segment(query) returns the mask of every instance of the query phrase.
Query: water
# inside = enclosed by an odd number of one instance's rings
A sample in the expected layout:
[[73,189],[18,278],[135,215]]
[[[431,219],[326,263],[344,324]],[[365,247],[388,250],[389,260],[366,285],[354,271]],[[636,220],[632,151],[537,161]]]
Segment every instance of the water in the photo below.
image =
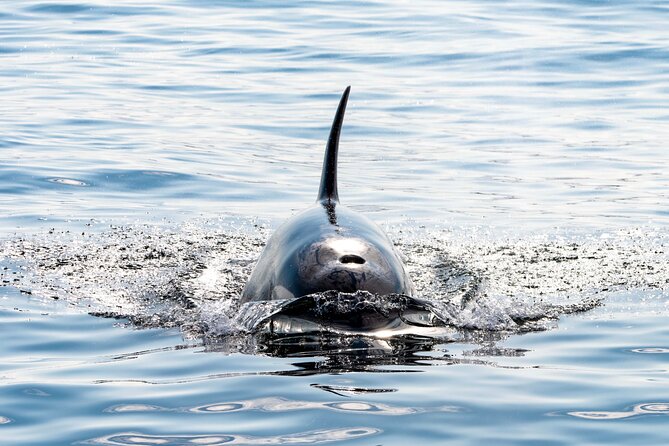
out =
[[[547,444],[666,444],[669,277],[667,166],[669,63],[666,2],[390,2],[299,3],[192,1],[102,3],[5,1],[0,16],[0,210],[0,335],[0,443],[9,445],[290,444]],[[339,187],[342,201],[381,224],[401,250],[420,295],[431,302],[445,326],[391,334],[322,333],[317,336],[272,337],[260,328],[271,308],[239,308],[237,298],[265,240],[280,222],[316,199],[324,143],[342,89],[353,86],[341,141]]]

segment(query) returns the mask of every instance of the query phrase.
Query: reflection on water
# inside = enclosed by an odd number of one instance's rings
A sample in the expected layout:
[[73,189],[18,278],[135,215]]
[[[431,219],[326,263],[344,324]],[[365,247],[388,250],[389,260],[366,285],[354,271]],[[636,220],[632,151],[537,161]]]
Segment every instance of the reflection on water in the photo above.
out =
[[[427,337],[399,336],[382,339],[360,336],[344,336],[324,334],[317,334],[301,336],[274,336],[262,334],[255,336],[257,348],[256,352],[266,355],[289,358],[306,358],[292,363],[297,369],[283,372],[283,374],[300,376],[358,371],[375,372],[384,372],[386,366],[402,366],[425,365],[427,361],[420,353],[431,351],[440,341]],[[207,351],[226,351],[229,347],[227,342],[206,344]],[[454,362],[446,352],[439,357],[429,357],[430,361],[445,363]]]
[[329,385],[319,384],[311,384],[312,387],[316,388],[335,394],[335,395],[349,397],[347,396],[368,394],[385,393],[395,392],[399,389],[391,388],[369,388],[346,386]]
[[149,435],[138,433],[120,433],[93,439],[86,442],[88,444],[123,446],[148,446],[159,445],[174,446],[197,445],[208,445],[212,446],[236,444],[258,445],[275,444],[315,444],[339,441],[352,440],[373,435],[382,432],[378,429],[369,427],[352,427],[347,428],[320,430],[266,437],[259,437],[229,434],[209,435]]
[[649,354],[668,354],[669,352],[669,348],[659,347],[647,347],[643,348],[639,348],[633,349],[631,351],[636,353]]
[[106,409],[105,412],[115,413],[114,412],[122,413],[129,412],[144,412],[163,411],[168,409],[153,405],[141,404],[123,404],[115,406]]
[[633,406],[629,411],[589,411],[567,412],[571,416],[593,420],[611,420],[627,418],[650,415],[669,415],[669,403],[645,403]]
[[[161,411],[202,413],[207,414],[226,413],[255,410],[270,412],[279,412],[303,410],[330,410],[348,412],[364,412],[379,415],[408,415],[427,410],[423,408],[392,406],[387,404],[358,401],[337,401],[323,402],[290,400],[286,398],[275,397],[251,400],[227,402],[218,402],[191,408],[169,408],[138,403],[117,405],[104,410],[105,412],[114,413],[149,412]],[[354,392],[359,394],[368,393],[386,393],[397,389],[372,389],[372,391],[358,389]],[[433,410],[452,412],[458,411],[458,407],[440,407]],[[332,392],[342,396],[342,391]]]
[[330,402],[318,402],[289,400],[284,398],[267,398],[263,399],[228,403],[216,403],[191,409],[190,411],[208,413],[217,413],[250,410],[259,410],[271,412],[279,412],[301,410],[332,410],[348,412],[366,412],[378,415],[407,415],[415,413],[421,409],[406,407],[399,407],[382,404],[371,403],[362,401]]
[[67,178],[51,178],[47,181],[49,181],[53,183],[61,184],[69,186],[79,186],[77,187],[89,186],[86,182],[79,180]]
[[[622,415],[614,412],[568,410],[586,394],[589,404],[608,404],[612,387],[628,396],[642,397],[649,401],[664,391],[656,384],[664,382],[663,354],[636,353],[659,338],[656,328],[667,324],[635,325],[634,320],[607,321],[608,314],[592,323],[587,317],[563,319],[560,330],[524,334],[476,330],[451,343],[432,338],[407,336],[378,339],[361,336],[248,336],[205,339],[184,344],[178,330],[150,329],[135,330],[114,326],[114,321],[87,316],[65,301],[48,301],[16,294],[2,296],[3,348],[12,359],[2,364],[4,429],[22,445],[45,444],[152,445],[315,443],[371,439],[373,444],[392,443],[391,437],[411,435],[437,445],[453,436],[477,439],[467,444],[484,444],[489,432],[521,436],[529,421],[543,422],[548,412],[572,415],[553,419],[557,427],[535,432],[538,445],[563,431],[584,429],[579,423]],[[45,441],[46,434],[25,418],[37,411],[69,425],[59,433],[66,441]],[[669,403],[643,403],[621,414],[625,416],[666,413]],[[242,348],[253,355],[237,354]],[[607,350],[604,346],[627,346]]]
[[[410,371],[419,372],[426,366],[445,365],[479,364],[495,367],[507,367],[498,364],[494,358],[520,357],[529,352],[525,349],[503,348],[497,346],[514,333],[465,330],[450,338],[442,336],[397,335],[379,338],[373,332],[368,335],[340,335],[324,332],[305,335],[276,335],[265,333],[257,333],[252,335],[219,337],[205,340],[204,351],[228,354],[235,352],[290,359],[294,369],[274,372],[273,374],[287,376],[303,376],[357,372],[374,373],[398,373]],[[377,389],[338,387],[322,387],[322,389],[336,394],[349,396],[358,393],[382,393],[395,391],[391,389]],[[479,347],[472,350],[463,350],[456,354],[448,350],[449,345],[456,342]]]

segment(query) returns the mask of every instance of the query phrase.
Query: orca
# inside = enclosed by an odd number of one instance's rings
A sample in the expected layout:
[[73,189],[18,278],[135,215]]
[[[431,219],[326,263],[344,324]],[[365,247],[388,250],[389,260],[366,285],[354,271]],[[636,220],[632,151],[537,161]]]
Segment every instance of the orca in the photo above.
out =
[[415,289],[398,252],[388,236],[372,221],[340,203],[337,185],[337,161],[340,137],[351,86],[344,91],[337,109],[327,142],[319,190],[316,201],[312,206],[283,223],[270,237],[242,293],[241,303],[289,299],[333,291],[345,293],[366,292],[375,295],[401,295],[410,297],[414,295]]

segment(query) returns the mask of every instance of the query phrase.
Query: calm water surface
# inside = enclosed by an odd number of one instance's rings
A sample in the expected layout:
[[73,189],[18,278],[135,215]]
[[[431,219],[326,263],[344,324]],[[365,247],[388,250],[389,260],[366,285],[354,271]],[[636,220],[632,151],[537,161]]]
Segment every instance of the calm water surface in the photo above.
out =
[[[669,303],[669,151],[669,3],[665,1],[472,2],[226,2],[222,1],[92,2],[4,1],[0,7],[0,277],[0,445],[394,444],[607,445],[668,443]],[[380,223],[399,244],[422,295],[438,298],[475,285],[476,298],[452,315],[452,328],[435,336],[269,340],[240,333],[230,315],[246,276],[271,228],[315,200],[323,148],[339,95],[346,85],[353,85],[340,148],[339,190],[343,202]]]

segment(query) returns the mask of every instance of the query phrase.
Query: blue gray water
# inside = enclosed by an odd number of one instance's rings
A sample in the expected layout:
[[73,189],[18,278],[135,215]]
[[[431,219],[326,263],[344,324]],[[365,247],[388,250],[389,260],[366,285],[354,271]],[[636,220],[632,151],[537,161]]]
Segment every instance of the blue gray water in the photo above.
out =
[[[669,124],[669,3],[663,1],[473,2],[225,2],[221,1],[91,2],[4,1],[0,9],[0,338],[0,445],[372,444],[541,445],[666,444],[668,415],[669,227]],[[323,148],[339,95],[348,84],[353,86],[341,141],[339,187],[342,201],[381,224],[398,244],[421,295],[440,303],[449,324],[440,330],[383,337],[336,334],[326,337],[271,339],[247,333],[255,312],[237,307],[236,299],[266,237],[284,219],[315,200]]]

